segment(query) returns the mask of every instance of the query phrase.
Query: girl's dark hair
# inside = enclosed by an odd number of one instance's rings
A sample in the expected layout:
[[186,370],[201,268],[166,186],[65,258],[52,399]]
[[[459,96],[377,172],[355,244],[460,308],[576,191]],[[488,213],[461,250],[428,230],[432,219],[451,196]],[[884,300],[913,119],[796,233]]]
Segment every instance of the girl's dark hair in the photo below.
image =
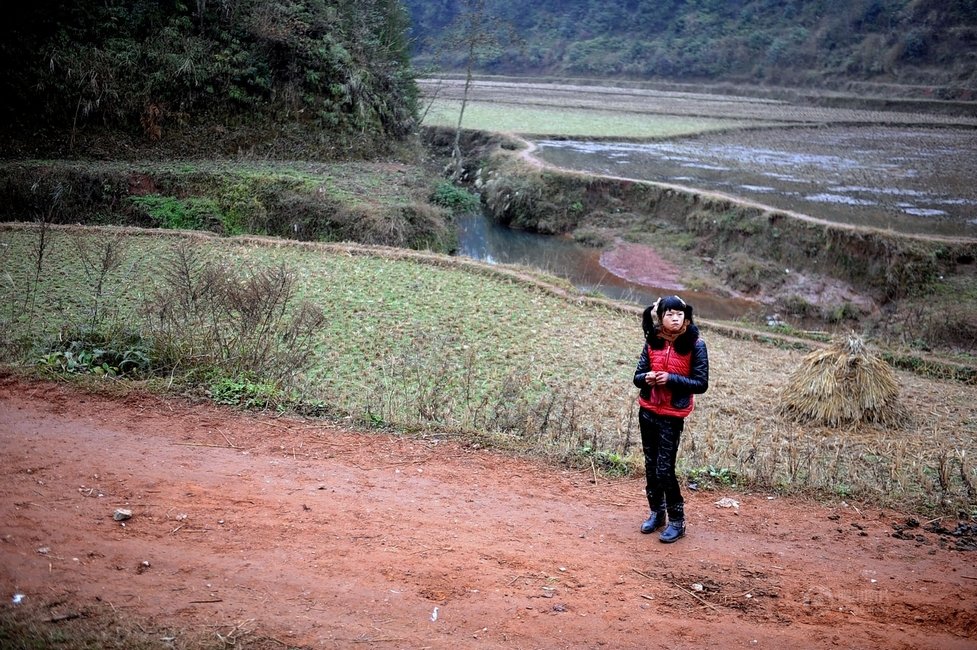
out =
[[657,335],[657,330],[658,326],[655,320],[655,309],[656,305],[651,305],[644,309],[642,317],[642,328],[646,339],[649,343],[653,337]]

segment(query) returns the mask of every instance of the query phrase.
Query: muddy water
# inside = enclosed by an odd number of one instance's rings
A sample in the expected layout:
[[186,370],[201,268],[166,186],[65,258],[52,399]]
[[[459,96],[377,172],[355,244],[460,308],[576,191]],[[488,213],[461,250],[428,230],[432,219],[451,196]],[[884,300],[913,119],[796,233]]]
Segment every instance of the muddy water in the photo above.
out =
[[642,305],[651,304],[658,296],[678,293],[695,306],[696,313],[706,319],[735,319],[762,314],[764,307],[749,300],[724,297],[713,293],[687,291],[679,284],[671,282],[647,283],[632,282],[616,275],[601,264],[601,250],[581,245],[566,237],[551,236],[515,230],[499,225],[481,213],[459,217],[459,254],[491,263],[517,264],[532,267],[566,279],[579,289]]
[[698,189],[718,191],[775,207],[841,223],[890,229],[901,232],[977,238],[977,130],[950,128],[868,127],[833,127],[748,131],[651,143],[603,143],[572,141],[539,141],[538,157],[557,166],[603,174],[671,183]]

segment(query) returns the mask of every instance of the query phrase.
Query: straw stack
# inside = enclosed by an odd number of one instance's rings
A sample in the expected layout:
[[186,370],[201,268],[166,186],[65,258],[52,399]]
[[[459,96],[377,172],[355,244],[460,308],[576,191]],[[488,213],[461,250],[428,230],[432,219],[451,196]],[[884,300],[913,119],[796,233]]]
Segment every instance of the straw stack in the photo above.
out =
[[834,341],[830,347],[810,353],[804,359],[800,367],[793,373],[781,394],[780,413],[793,420],[831,426],[869,422],[893,426],[902,423],[906,417],[905,409],[898,401],[898,385],[893,371],[885,361],[870,353],[858,335],[850,334],[847,338]]

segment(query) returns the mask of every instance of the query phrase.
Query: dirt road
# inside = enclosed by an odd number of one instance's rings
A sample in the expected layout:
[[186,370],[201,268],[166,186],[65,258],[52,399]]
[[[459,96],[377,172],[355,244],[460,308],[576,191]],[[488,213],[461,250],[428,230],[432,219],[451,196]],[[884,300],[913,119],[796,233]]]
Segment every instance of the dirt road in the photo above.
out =
[[[102,397],[57,384],[27,383],[0,376],[0,459],[5,483],[0,508],[0,581],[8,608],[14,596],[70,614],[97,602],[141,624],[252,641],[249,647],[508,648],[974,648],[977,635],[977,553],[950,549],[954,540],[915,528],[906,540],[891,536],[907,514],[820,505],[763,494],[688,492],[689,534],[670,546],[637,531],[645,512],[639,479],[596,481],[591,472],[568,471],[444,440],[423,440],[344,430],[315,421],[248,415],[152,396]],[[739,508],[716,507],[721,497],[735,498]],[[131,510],[131,520],[114,521],[116,509]]]

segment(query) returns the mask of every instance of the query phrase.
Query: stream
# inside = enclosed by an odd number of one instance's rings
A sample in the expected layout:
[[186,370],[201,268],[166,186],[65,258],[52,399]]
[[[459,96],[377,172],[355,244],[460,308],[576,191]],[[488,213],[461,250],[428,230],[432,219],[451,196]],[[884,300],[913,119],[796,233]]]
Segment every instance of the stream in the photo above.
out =
[[762,312],[766,308],[758,303],[742,299],[725,297],[714,293],[689,291],[675,285],[655,286],[631,282],[616,275],[601,265],[601,249],[583,246],[568,237],[547,235],[512,229],[498,224],[484,214],[474,213],[457,217],[459,233],[459,255],[494,264],[508,264],[528,266],[568,280],[579,290],[597,293],[613,299],[644,305],[652,304],[659,296],[678,293],[693,305],[697,314],[705,318],[731,320]]

